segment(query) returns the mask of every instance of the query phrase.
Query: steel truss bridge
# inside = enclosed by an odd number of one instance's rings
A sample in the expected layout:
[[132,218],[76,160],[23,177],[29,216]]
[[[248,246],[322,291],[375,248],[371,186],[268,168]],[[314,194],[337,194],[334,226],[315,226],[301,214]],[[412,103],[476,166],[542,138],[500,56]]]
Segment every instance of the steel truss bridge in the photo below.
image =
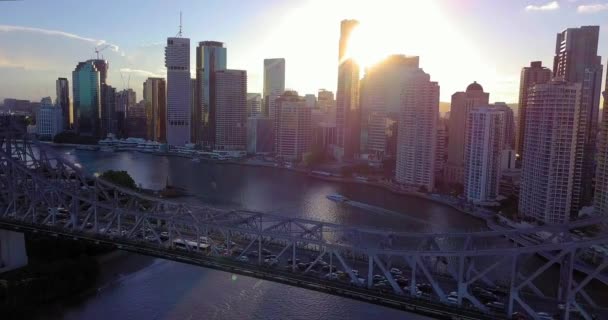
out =
[[[14,118],[0,118],[0,228],[25,232],[40,233],[112,245],[120,249],[292,285],[442,318],[459,319],[486,319],[509,318],[514,315],[529,319],[546,319],[541,311],[559,315],[563,319],[605,318],[607,310],[593,290],[594,284],[606,292],[608,259],[601,256],[593,262],[583,258],[593,246],[608,244],[603,218],[592,218],[567,224],[498,231],[437,233],[394,232],[368,228],[360,228],[258,212],[220,209],[208,206],[196,206],[167,201],[125,189],[98,178],[85,175],[78,165],[71,163],[47,146],[30,139],[16,124]],[[583,239],[572,235],[571,231],[591,226],[599,230]],[[551,273],[549,284],[540,280]],[[531,239],[538,241],[521,244]]]

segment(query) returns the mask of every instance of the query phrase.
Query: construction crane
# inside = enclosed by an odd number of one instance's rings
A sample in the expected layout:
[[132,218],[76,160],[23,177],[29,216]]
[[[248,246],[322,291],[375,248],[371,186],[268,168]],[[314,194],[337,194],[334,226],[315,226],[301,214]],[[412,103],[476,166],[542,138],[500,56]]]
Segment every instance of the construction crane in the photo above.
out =
[[99,58],[99,53],[111,46],[110,44],[105,44],[95,47],[94,51],[95,51],[98,60]]

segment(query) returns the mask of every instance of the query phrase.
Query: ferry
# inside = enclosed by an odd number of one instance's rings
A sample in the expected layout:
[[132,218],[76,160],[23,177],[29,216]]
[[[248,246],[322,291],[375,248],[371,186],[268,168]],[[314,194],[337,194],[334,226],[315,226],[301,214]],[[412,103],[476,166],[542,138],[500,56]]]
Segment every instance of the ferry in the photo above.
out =
[[325,196],[330,200],[337,202],[345,202],[350,200],[346,197],[339,194],[333,194]]

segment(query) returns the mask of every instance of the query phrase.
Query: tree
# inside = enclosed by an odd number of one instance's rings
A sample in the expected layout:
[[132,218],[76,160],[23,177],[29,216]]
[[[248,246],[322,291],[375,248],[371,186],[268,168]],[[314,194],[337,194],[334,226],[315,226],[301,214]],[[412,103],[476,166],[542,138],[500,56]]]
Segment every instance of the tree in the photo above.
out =
[[119,186],[131,189],[136,189],[137,187],[134,181],[127,171],[122,171],[108,170],[101,174],[101,178]]

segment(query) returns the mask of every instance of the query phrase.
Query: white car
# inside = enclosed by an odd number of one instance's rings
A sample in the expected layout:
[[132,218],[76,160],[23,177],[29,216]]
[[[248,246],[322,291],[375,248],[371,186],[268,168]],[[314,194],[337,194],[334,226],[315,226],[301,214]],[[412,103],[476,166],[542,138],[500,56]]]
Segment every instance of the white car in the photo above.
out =
[[243,256],[236,257],[238,258],[236,260],[243,262],[249,262],[249,258],[248,257],[243,255]]

